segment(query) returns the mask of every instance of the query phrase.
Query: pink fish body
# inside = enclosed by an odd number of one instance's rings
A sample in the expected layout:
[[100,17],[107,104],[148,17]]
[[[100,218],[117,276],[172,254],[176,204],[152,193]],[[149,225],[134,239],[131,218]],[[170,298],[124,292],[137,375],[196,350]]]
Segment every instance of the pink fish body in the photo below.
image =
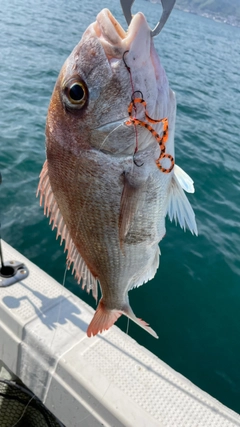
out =
[[[55,86],[49,108],[46,127],[46,147],[47,159],[42,170],[38,189],[41,197],[41,204],[44,197],[44,213],[50,216],[50,221],[66,244],[68,265],[72,264],[78,282],[98,300],[98,282],[103,293],[87,332],[88,336],[94,335],[112,326],[122,313],[156,337],[156,333],[143,321],[135,316],[129,304],[128,291],[143,284],[154,277],[159,264],[159,243],[165,234],[165,218],[168,213],[171,220],[178,220],[182,228],[189,228],[192,233],[198,234],[194,214],[183,190],[194,193],[193,181],[182,169],[170,162],[174,157],[174,136],[176,101],[154,47],[149,28],[143,13],[134,15],[127,34],[108,10],[104,9],[99,14],[96,21],[88,27],[79,43],[64,64]],[[149,122],[147,117],[158,119],[167,118],[168,124],[167,140],[161,157],[161,146],[159,139],[163,140],[163,122]]]

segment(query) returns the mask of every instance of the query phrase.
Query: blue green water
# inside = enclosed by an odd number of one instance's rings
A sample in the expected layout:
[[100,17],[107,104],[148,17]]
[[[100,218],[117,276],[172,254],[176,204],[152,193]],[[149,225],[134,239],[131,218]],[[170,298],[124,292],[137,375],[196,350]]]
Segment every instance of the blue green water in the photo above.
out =
[[[176,10],[155,43],[178,101],[175,145],[177,162],[195,181],[196,194],[189,196],[197,217],[199,236],[195,237],[167,221],[167,234],[161,245],[162,254],[160,267],[154,280],[130,293],[131,304],[136,314],[148,322],[159,335],[159,340],[154,339],[134,324],[130,323],[129,334],[175,369],[234,410],[240,413],[240,261],[239,257],[240,241],[240,152],[239,148],[240,114],[240,29]],[[44,131],[47,109],[52,90],[62,64],[80,38],[87,25],[93,21],[98,11],[107,6],[125,27],[119,2],[93,0],[83,2],[56,0],[14,0],[1,3],[0,16],[0,67],[1,89],[0,118],[0,168],[3,180],[0,190],[2,237],[10,244],[62,283],[65,267],[65,255],[49,226],[35,195],[40,171],[45,158]],[[156,16],[160,15],[160,6],[141,0],[137,0],[133,11],[140,10],[145,13],[151,26],[156,25]],[[69,271],[66,286],[94,307],[94,300],[78,287]],[[120,319],[118,324],[126,331],[126,319]]]

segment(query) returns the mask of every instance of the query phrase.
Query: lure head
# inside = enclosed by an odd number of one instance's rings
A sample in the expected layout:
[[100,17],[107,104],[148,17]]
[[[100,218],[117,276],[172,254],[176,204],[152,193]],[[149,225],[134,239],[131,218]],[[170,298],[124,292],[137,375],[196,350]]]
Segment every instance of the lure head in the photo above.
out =
[[[121,26],[107,9],[103,9],[98,15],[96,21],[89,26],[78,45],[74,49],[63,66],[57,81],[50,104],[47,121],[47,149],[50,154],[52,145],[59,144],[78,156],[82,149],[88,149],[92,147],[114,154],[133,154],[135,146],[135,133],[133,127],[124,126],[124,122],[128,119],[128,107],[131,101],[132,93],[137,90],[141,91],[146,102],[149,114],[158,118],[166,116],[169,91],[167,79],[156,53],[146,19],[142,13],[137,13],[133,18],[126,33]],[[154,139],[143,129],[139,129],[139,149],[145,149]]]

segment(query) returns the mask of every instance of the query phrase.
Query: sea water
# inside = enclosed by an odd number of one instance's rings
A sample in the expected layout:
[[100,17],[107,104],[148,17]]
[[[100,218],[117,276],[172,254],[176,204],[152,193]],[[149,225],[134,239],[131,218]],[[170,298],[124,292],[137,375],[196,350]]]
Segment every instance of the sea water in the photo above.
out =
[[[167,73],[172,88],[176,93],[178,103],[175,140],[176,162],[194,179],[196,191],[189,199],[195,211],[200,236],[195,237],[167,221],[167,233],[161,244],[161,262],[155,279],[129,294],[132,307],[137,316],[147,320],[160,337],[158,341],[130,321],[129,334],[167,363],[203,389],[236,411],[240,412],[240,183],[240,106],[240,29],[197,16],[174,10],[162,33],[155,40],[155,44]],[[49,100],[61,66],[81,37],[83,32],[103,7],[108,7],[126,29],[126,24],[121,12],[120,3],[107,0],[72,1],[52,0],[13,0],[1,3],[0,16],[0,76],[1,80],[0,111],[0,169],[3,181],[0,190],[0,200],[2,236],[6,241],[62,283],[65,269],[65,255],[56,238],[56,233],[52,232],[35,196],[38,183],[38,177],[45,158],[44,128]],[[155,26],[161,11],[160,5],[152,4],[143,0],[137,0],[132,12],[140,10],[145,14],[151,27]],[[66,285],[72,291],[95,308],[94,299],[82,291],[68,271]],[[127,319],[122,317],[117,324],[126,331]]]

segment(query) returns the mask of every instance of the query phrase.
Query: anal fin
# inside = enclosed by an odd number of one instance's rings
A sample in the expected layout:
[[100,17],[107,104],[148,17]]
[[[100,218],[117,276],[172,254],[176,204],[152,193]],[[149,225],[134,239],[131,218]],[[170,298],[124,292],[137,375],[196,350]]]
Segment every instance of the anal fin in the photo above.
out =
[[147,332],[153,336],[153,337],[158,339],[159,338],[155,331],[150,327],[148,323],[141,319],[136,317],[131,308],[130,305],[126,305],[128,306],[122,311],[122,315],[123,314],[128,317],[139,326],[145,330]]

